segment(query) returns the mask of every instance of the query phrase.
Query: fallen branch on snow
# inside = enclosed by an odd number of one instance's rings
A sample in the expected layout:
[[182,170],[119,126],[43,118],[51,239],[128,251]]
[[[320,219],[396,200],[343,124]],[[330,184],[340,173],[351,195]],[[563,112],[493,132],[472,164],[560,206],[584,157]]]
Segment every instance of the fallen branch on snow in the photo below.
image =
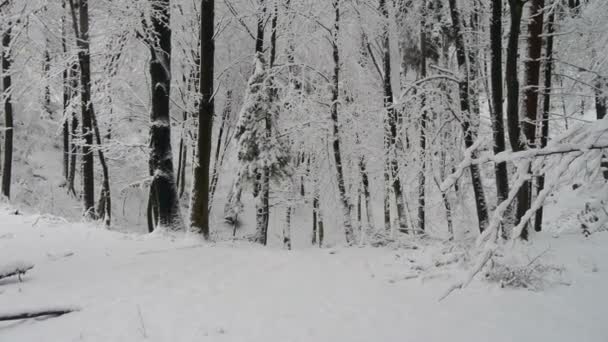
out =
[[32,269],[34,266],[33,264],[22,262],[16,262],[4,266],[0,266],[0,279],[6,278],[14,276],[18,276],[21,282],[21,275]]
[[40,317],[47,316],[51,316],[56,317],[73,312],[78,310],[77,308],[69,307],[63,308],[43,309],[27,311],[10,313],[0,313],[0,321],[20,320]]

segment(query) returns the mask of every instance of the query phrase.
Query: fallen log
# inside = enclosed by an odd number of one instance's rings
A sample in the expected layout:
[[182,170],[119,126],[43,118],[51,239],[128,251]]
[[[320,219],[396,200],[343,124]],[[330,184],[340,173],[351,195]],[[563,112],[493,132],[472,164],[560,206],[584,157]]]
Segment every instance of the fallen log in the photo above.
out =
[[66,308],[43,309],[28,311],[17,312],[11,313],[0,313],[0,321],[20,320],[40,317],[47,316],[57,317],[71,312],[78,311],[78,309],[66,307]]
[[21,262],[16,262],[4,266],[0,266],[0,279],[6,278],[14,276],[18,276],[21,282],[21,275],[25,274],[27,271],[31,270],[34,266],[33,264]]

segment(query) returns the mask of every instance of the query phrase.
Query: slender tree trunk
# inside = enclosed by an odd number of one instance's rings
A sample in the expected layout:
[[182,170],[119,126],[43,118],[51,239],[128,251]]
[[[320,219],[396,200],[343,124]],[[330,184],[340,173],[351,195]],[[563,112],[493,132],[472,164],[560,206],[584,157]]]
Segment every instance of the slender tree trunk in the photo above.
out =
[[[399,174],[399,168],[396,156],[397,126],[397,115],[396,111],[393,107],[393,91],[391,77],[391,57],[389,27],[389,15],[386,3],[386,0],[380,0],[379,5],[379,9],[386,23],[383,26],[382,38],[383,52],[383,81],[384,105],[386,112],[385,127],[386,125],[385,134],[385,144],[387,159],[385,167],[390,169],[390,185],[395,196],[397,213],[397,218],[399,225],[399,231],[406,233],[408,229],[405,206]],[[388,187],[384,192],[389,193]]]
[[11,54],[11,23],[9,23],[9,27],[2,35],[2,71],[3,75],[2,80],[4,95],[5,132],[4,151],[2,182],[2,195],[10,199],[12,171],[13,136],[14,130],[13,122],[12,89],[11,69],[13,61]]
[[[544,0],[532,0],[530,9],[531,17],[528,24],[528,57],[525,63],[525,72],[526,78],[523,102],[523,106],[526,111],[525,118],[521,123],[521,128],[525,141],[522,142],[523,148],[531,148],[535,147],[536,133],[536,127],[538,111],[538,98],[540,82],[540,73],[542,45],[543,18]],[[526,211],[530,209],[531,204],[532,186],[531,181],[525,181],[518,193],[517,212],[517,219],[518,223],[524,215]],[[522,239],[527,239],[528,236],[527,225],[521,235]]]
[[283,245],[285,249],[290,250],[292,249],[291,236],[291,224],[292,212],[293,208],[289,203],[286,210],[286,222],[284,227],[283,236]]
[[211,207],[216,190],[219,179],[219,174],[221,170],[223,158],[221,158],[222,142],[225,130],[227,124],[232,111],[232,91],[230,88],[226,93],[226,103],[222,115],[218,135],[214,159],[212,177],[210,188],[210,207]]
[[343,222],[346,240],[347,244],[351,244],[355,242],[353,228],[351,220],[351,211],[346,191],[341,152],[338,112],[339,90],[340,59],[338,43],[340,24],[340,0],[333,0],[333,5],[335,16],[331,45],[332,45],[333,65],[333,70],[331,96],[331,118],[333,125],[333,141],[332,145],[335,162],[336,172],[340,202],[342,208]]
[[98,151],[98,155],[102,169],[102,176],[103,176],[101,193],[98,203],[97,212],[100,218],[104,220],[105,227],[110,227],[111,223],[111,197],[109,175],[109,171],[103,151],[101,136],[93,105],[91,103],[91,113],[92,123],[95,135]]
[[[67,64],[62,73],[63,103],[62,135],[63,137],[63,174],[67,184],[69,177],[70,147],[70,134],[68,110],[69,103],[71,99],[71,93],[69,77],[69,72],[70,66]],[[66,20],[67,22],[66,13],[66,0],[62,0],[61,34],[62,50],[64,55],[67,55],[67,43]]]
[[371,194],[369,188],[369,179],[366,164],[365,156],[361,156],[359,163],[359,168],[361,177],[362,189],[362,193],[364,201],[367,223],[370,230],[374,230],[374,223],[371,205]]
[[524,4],[521,0],[509,0],[511,16],[511,26],[508,41],[506,65],[507,101],[507,118],[509,137],[512,150],[516,152],[523,150],[524,146],[521,141],[521,137],[519,117],[519,92],[518,67],[519,39],[521,28],[520,29],[523,8]]
[[[509,0],[511,24],[507,47],[506,66],[507,110],[507,126],[509,135],[509,139],[512,151],[517,152],[524,149],[524,145],[521,138],[521,132],[519,114],[519,93],[520,89],[518,75],[519,40],[521,29],[520,28],[524,2],[520,0]],[[520,209],[525,207],[527,201],[521,197],[527,197],[529,192],[521,187],[518,192],[518,199],[515,203],[516,207],[515,220],[515,224],[519,224],[519,217],[521,217]],[[523,229],[522,236],[527,235],[527,229]],[[523,203],[519,204],[521,198]]]
[[324,231],[324,227],[320,205],[320,196],[317,181],[313,181],[314,183],[313,198],[313,231],[312,244],[314,245],[318,243],[318,247],[322,247],[323,245]]
[[[422,111],[419,124],[419,143],[421,164],[418,179],[418,227],[419,233],[423,233],[425,230],[425,211],[426,201],[425,197],[426,193],[426,135],[427,113],[425,106],[426,106],[426,97],[423,89],[421,92],[421,103],[423,108]],[[421,24],[420,45],[421,55],[420,76],[422,79],[427,77],[427,69],[426,60],[428,52],[427,39],[427,31],[425,13],[426,15],[426,9],[424,9]],[[423,6],[426,7],[426,0],[425,1]]]
[[[491,70],[492,106],[493,110],[492,115],[492,129],[494,145],[493,150],[495,155],[506,150],[503,110],[503,88],[502,65],[502,0],[493,0],[491,24],[490,29],[491,61]],[[500,203],[507,199],[509,191],[508,174],[506,162],[502,162],[495,164],[495,171],[497,194],[497,202]]]
[[94,184],[94,157],[92,148],[93,144],[93,135],[91,97],[90,47],[89,36],[89,23],[88,0],[80,0],[78,4],[78,16],[76,13],[76,7],[74,0],[70,0],[70,4],[75,32],[77,39],[77,44],[79,49],[78,58],[80,69],[80,82],[82,125],[82,138],[84,138],[84,144],[81,149],[82,151],[82,168],[83,200],[85,216],[94,219],[96,218],[95,207]]
[[51,62],[51,58],[48,45],[50,45],[47,38],[47,44],[46,48],[44,52],[43,61],[43,74],[45,78],[44,92],[43,94],[44,104],[44,108],[48,115],[48,119],[52,120],[51,98],[50,81],[51,76],[50,73]]
[[[183,124],[182,124],[180,137],[179,148],[178,160],[177,181],[178,195],[180,199],[183,197],[185,190],[185,173],[187,158],[187,146],[185,142],[186,130],[186,126],[188,118],[188,110],[183,110],[182,115]],[[189,73],[189,76],[183,76],[183,80],[186,85],[186,88],[189,93],[193,91],[192,86],[193,82],[198,82],[198,78],[194,77],[196,67],[192,67]],[[194,53],[195,55],[198,53]]]
[[184,162],[185,162],[184,143],[183,131],[185,127],[183,125],[182,128],[182,134],[180,138],[178,156],[177,182],[176,180],[178,191],[178,196],[181,200],[182,194],[183,196],[182,188],[183,186],[185,190],[184,183],[182,176],[182,170]]
[[[70,157],[68,179],[68,192],[76,196],[75,186],[76,166],[77,162],[78,146],[75,141],[78,137],[79,122],[77,114],[72,110],[70,108],[69,119],[71,119],[70,128]],[[69,74],[70,101],[74,98],[75,92],[73,91],[79,87],[78,76],[78,63],[73,63],[70,68]]]
[[191,229],[201,234],[208,240],[210,230],[209,223],[209,208],[210,162],[212,132],[214,109],[214,101],[213,97],[214,87],[214,63],[215,51],[214,30],[215,0],[201,0],[200,47],[200,80],[199,89],[201,96],[199,107],[199,120],[197,150],[197,155],[194,168],[194,176],[191,205]]
[[[544,83],[543,104],[543,108],[541,124],[541,135],[539,140],[540,148],[543,148],[547,146],[549,131],[549,118],[551,106],[552,73],[553,67],[553,55],[555,14],[553,11],[548,18],[546,33],[547,31],[544,71]],[[534,226],[536,232],[542,231],[543,211],[544,207],[540,207],[535,216]],[[537,192],[538,193],[544,189],[545,175],[543,174],[538,177]]]
[[[459,11],[456,5],[456,0],[449,0],[450,10],[454,34],[456,38],[456,55],[462,81],[459,82],[460,108],[463,117],[461,123],[464,136],[465,147],[470,148],[474,144],[477,134],[476,130],[471,123],[473,120],[471,108],[470,74],[466,64],[466,50],[463,30]],[[488,216],[487,207],[480,170],[478,165],[472,165],[470,171],[476,203],[479,229],[482,233],[488,223]],[[477,158],[477,151],[472,152],[472,158]],[[474,60],[470,58],[469,63],[473,64]]]

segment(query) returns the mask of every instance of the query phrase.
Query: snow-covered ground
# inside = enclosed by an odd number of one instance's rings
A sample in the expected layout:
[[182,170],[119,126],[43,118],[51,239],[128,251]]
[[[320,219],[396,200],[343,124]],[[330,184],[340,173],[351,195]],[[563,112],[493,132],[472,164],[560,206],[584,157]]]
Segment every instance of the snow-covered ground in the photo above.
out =
[[8,209],[0,209],[0,264],[31,263],[36,265],[20,281],[16,277],[0,280],[0,313],[52,307],[79,307],[79,311],[59,317],[6,322],[0,322],[0,341],[262,341],[266,342],[309,341],[536,341],[608,341],[608,294],[608,233],[597,233],[586,239],[580,234],[566,234],[556,238],[548,234],[536,236],[534,245],[521,248],[530,259],[542,253],[542,262],[563,267],[563,272],[542,290],[506,289],[479,279],[463,290],[455,292],[441,302],[440,297],[455,279],[451,272],[459,267],[442,266],[460,246],[430,241],[417,241],[418,249],[364,248],[308,248],[292,251],[261,247],[242,242],[200,243],[193,239],[135,235],[108,231],[88,224],[67,222],[48,216],[10,215]]

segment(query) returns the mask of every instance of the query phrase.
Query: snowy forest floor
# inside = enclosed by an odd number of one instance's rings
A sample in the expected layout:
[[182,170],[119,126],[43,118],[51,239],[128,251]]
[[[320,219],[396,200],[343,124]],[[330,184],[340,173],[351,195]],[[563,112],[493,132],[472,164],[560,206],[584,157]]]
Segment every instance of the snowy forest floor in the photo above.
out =
[[29,262],[36,266],[18,281],[17,277],[0,280],[0,314],[31,309],[75,306],[79,311],[55,318],[0,322],[0,341],[281,341],[489,341],[608,341],[608,326],[604,323],[608,314],[608,233],[597,233],[586,239],[580,234],[564,234],[557,238],[549,234],[536,235],[533,245],[520,248],[523,259],[534,261],[538,255],[544,265],[556,265],[559,275],[538,290],[502,288],[496,283],[484,281],[482,275],[468,287],[439,302],[440,297],[462,271],[459,259],[466,258],[465,248],[457,244],[429,240],[416,242],[418,249],[370,248],[309,248],[293,251],[262,247],[243,242],[200,243],[193,239],[117,233],[84,223],[71,223],[49,216],[11,215],[8,208],[0,208],[0,266],[14,262]]

